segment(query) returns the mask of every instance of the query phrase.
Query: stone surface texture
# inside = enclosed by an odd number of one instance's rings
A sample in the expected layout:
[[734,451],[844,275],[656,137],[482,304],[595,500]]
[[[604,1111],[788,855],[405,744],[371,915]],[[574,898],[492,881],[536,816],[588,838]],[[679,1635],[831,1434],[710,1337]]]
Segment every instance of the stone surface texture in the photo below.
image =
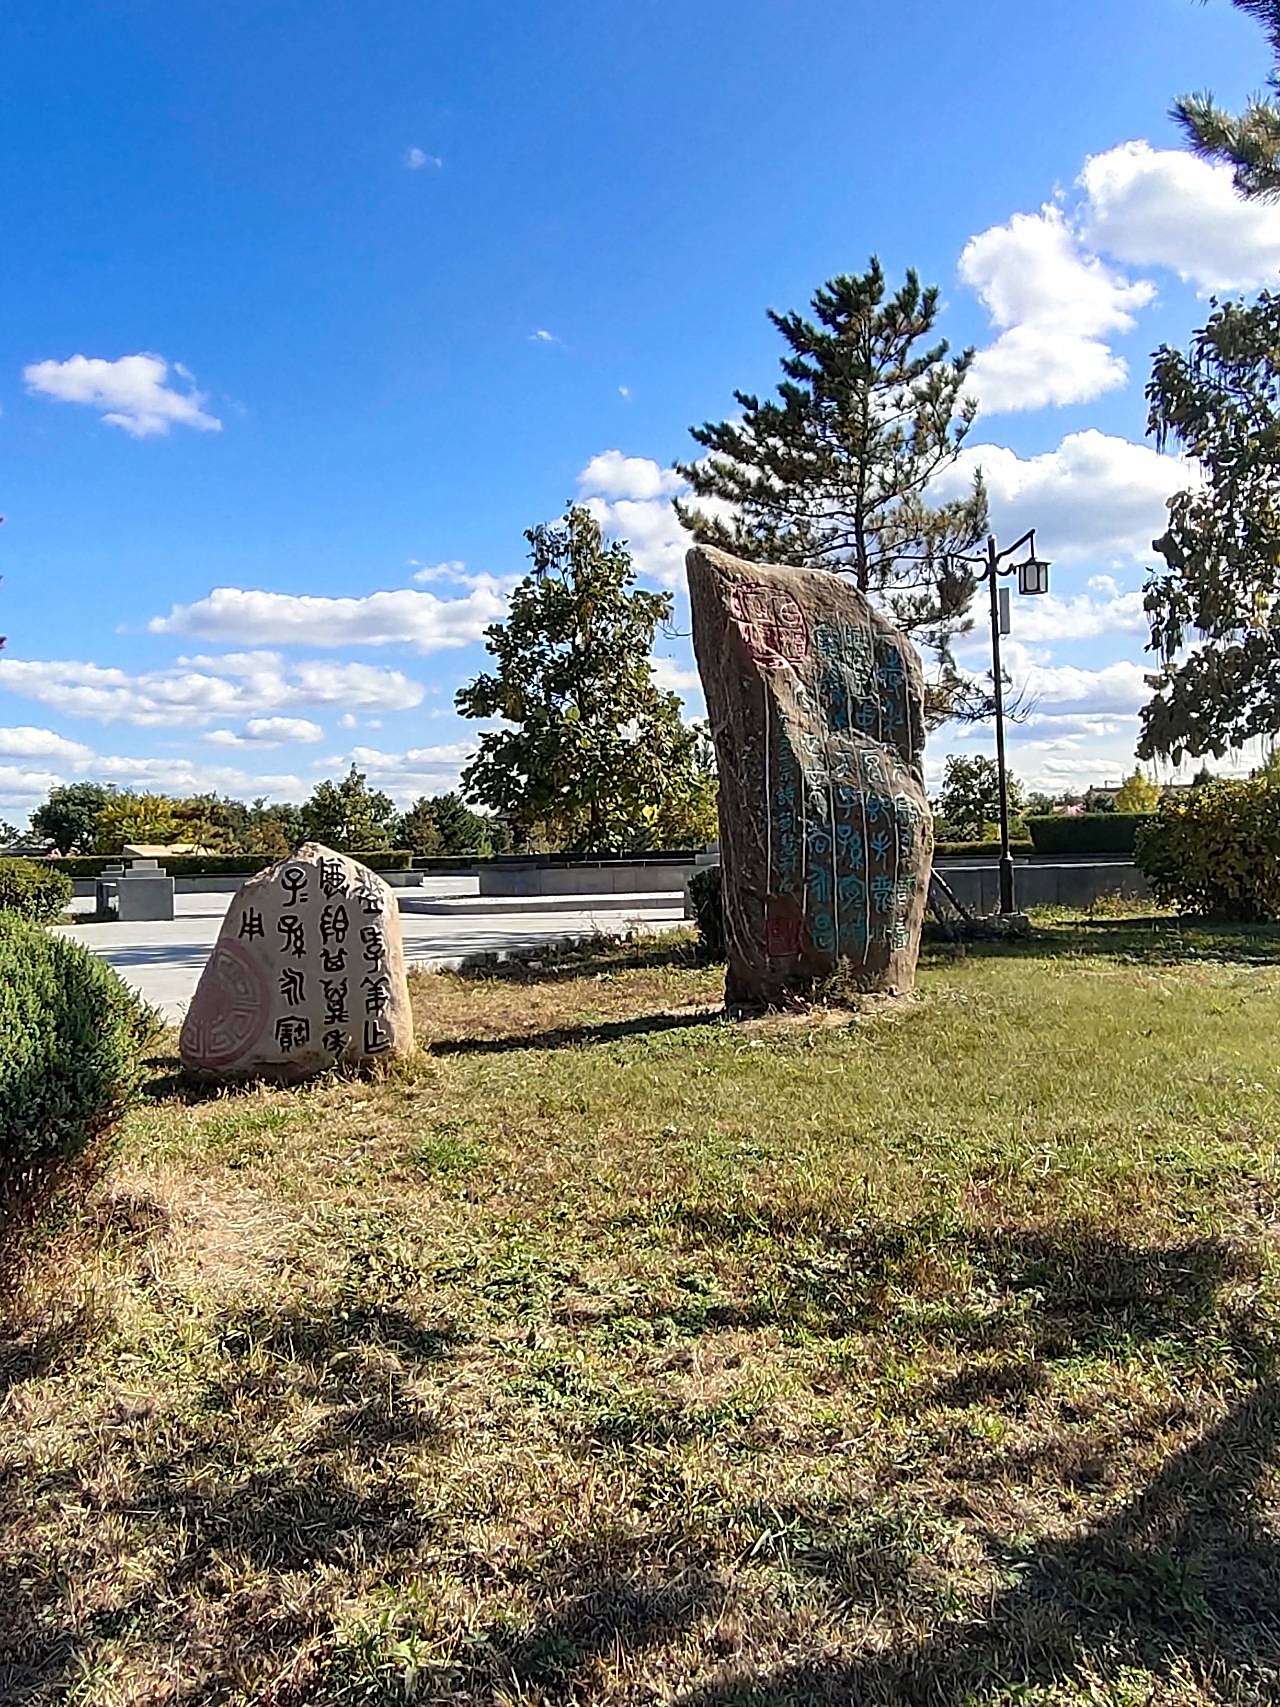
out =
[[414,1041],[398,909],[391,887],[359,861],[309,842],[288,857],[246,881],[233,900],[182,1027],[179,1050],[186,1068],[204,1076],[234,1078],[261,1075],[291,1080],[304,1078],[337,1064],[362,1069],[412,1053]]
[[756,565],[707,547],[695,547],[687,556],[695,650],[709,713],[719,769],[721,849],[728,962],[726,1001],[735,1010],[788,1006],[835,977],[868,992],[904,993],[913,986],[932,860],[933,824],[923,780],[923,678],[917,650],[844,577],[827,571]]

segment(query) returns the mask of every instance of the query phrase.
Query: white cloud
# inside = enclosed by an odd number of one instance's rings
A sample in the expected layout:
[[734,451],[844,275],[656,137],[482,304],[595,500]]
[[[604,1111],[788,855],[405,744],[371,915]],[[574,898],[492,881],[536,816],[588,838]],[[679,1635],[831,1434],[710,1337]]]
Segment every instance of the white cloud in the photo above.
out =
[[0,728],[0,755],[19,758],[44,757],[71,761],[91,757],[91,749],[83,744],[66,738],[48,729],[26,726]]
[[5,807],[20,806],[25,809],[40,802],[52,788],[66,780],[62,774],[18,766],[0,764],[0,801]]
[[0,689],[74,715],[151,727],[197,726],[210,722],[327,705],[399,711],[418,705],[425,695],[422,686],[398,671],[362,664],[310,660],[287,666],[273,653],[249,653],[180,660],[176,667],[135,673],[78,661],[24,660],[0,655]]
[[[26,365],[23,376],[31,393],[63,402],[85,404],[102,411],[102,420],[139,438],[166,435],[175,423],[204,431],[221,431],[221,422],[204,408],[207,396],[193,388],[183,392],[168,385],[169,364],[159,355],[144,352],[110,361],[77,354],[64,361],[46,360]],[[174,374],[191,386],[191,373],[181,364],[174,364]]]
[[625,400],[630,400],[632,394],[630,388],[625,385],[618,385],[618,395]]
[[990,228],[969,240],[959,260],[960,278],[978,293],[1000,334],[995,343],[978,354],[972,367],[970,388],[985,411],[1013,411],[1088,401],[1127,382],[1127,364],[1108,347],[1107,335],[1134,329],[1136,312],[1154,299],[1155,289],[1149,281],[1129,281],[1082,247],[1063,210],[1049,203],[1037,215],[1015,214],[1006,224]]
[[428,153],[418,146],[411,146],[404,151],[403,164],[406,169],[412,171],[419,171],[429,167],[436,169],[442,168],[443,162],[442,157]]
[[537,328],[530,336],[530,341],[549,344],[561,342],[557,336],[545,328]]
[[625,455],[617,449],[609,449],[592,457],[578,477],[579,487],[609,500],[647,500],[670,497],[685,489],[685,484],[675,468],[662,468],[654,459]]
[[683,698],[702,699],[702,688],[700,676],[696,667],[681,666],[674,659],[654,655],[651,660],[654,679],[659,688],[680,694]]
[[375,592],[360,598],[288,594],[223,586],[189,605],[175,605],[166,616],[152,618],[147,626],[150,633],[189,635],[216,641],[264,642],[287,645],[332,646],[410,644],[424,654],[468,644],[482,637],[484,629],[506,613],[506,591],[494,577],[478,575],[466,597],[445,600],[429,592],[404,589]]
[[224,729],[216,729],[207,733],[204,739],[211,744],[229,747],[267,747],[293,743],[314,743],[324,738],[321,726],[307,719],[283,717],[259,717],[249,719],[241,732]]
[[1135,714],[1152,695],[1145,679],[1150,667],[1125,658],[1095,669],[1044,661],[1016,640],[1007,640],[1002,650],[1002,659],[1014,685],[1026,700],[1034,700],[1039,713],[1106,714]]
[[470,740],[412,749],[397,754],[361,745],[354,746],[349,754],[336,756],[332,762],[334,769],[344,769],[353,762],[369,779],[370,783],[388,792],[399,805],[407,805],[423,794],[434,795],[458,788],[462,768],[476,750],[476,740]]
[[268,775],[231,768],[204,765],[185,757],[103,755],[80,767],[82,772],[96,780],[109,781],[123,787],[177,795],[209,792],[226,793],[245,800],[262,795],[272,798],[298,797],[310,792],[310,785],[295,774]]
[[1007,447],[992,445],[967,446],[958,459],[931,488],[931,496],[941,499],[956,496],[968,488],[977,469],[982,468],[990,496],[993,523],[1001,537],[1013,538],[1031,526],[1037,530],[1037,545],[1043,555],[1057,562],[1087,560],[1115,565],[1147,563],[1151,558],[1151,541],[1165,530],[1167,499],[1195,479],[1188,463],[1124,439],[1090,429],[1066,436],[1055,450],[1024,459]]
[[1280,277],[1280,209],[1270,203],[1246,200],[1235,191],[1231,167],[1207,162],[1181,150],[1158,150],[1140,139],[1088,158],[1079,180],[1086,197],[1081,216],[1081,233],[1092,246],[1131,266],[1165,266],[1203,294],[1232,290],[1253,290]]

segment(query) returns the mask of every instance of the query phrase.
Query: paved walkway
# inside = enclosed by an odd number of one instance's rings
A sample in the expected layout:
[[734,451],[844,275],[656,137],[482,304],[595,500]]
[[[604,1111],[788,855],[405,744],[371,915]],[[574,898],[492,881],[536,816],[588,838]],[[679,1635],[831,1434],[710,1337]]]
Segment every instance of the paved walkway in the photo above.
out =
[[[409,966],[450,968],[491,955],[501,956],[600,934],[621,935],[633,930],[650,931],[670,929],[684,922],[682,905],[674,896],[670,910],[656,912],[649,906],[633,914],[616,907],[594,911],[521,912],[519,900],[494,899],[491,912],[455,916],[400,912],[406,957]],[[149,923],[78,922],[63,928],[101,954],[145,999],[161,1009],[169,1023],[181,1021],[232,898],[229,894],[193,894],[176,896],[174,920]],[[475,881],[439,879],[403,893],[409,896],[476,894]],[[76,911],[83,913],[93,903],[80,900]]]

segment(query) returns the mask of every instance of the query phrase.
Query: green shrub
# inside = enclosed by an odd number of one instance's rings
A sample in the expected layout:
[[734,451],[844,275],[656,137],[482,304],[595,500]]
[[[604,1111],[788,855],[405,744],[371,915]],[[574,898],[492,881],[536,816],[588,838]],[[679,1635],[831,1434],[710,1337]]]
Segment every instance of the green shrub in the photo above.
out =
[[64,1185],[92,1177],[105,1154],[107,1137],[129,1105],[138,1087],[142,1054],[158,1032],[158,1017],[132,994],[107,964],[70,938],[57,936],[10,913],[0,913],[0,1271],[12,1260],[19,1232],[38,1222]]
[[717,865],[703,868],[693,873],[688,880],[688,892],[693,909],[700,957],[708,962],[723,961],[726,957],[726,949],[722,894],[721,867]]
[[1134,853],[1136,833],[1151,819],[1151,814],[1114,812],[1029,817],[1026,821],[1035,851],[1040,854],[1053,854],[1080,857],[1107,854],[1130,854]]
[[[935,860],[967,858],[998,859],[1001,851],[999,839],[978,841],[955,841],[943,840],[935,843],[934,854]],[[1017,858],[1029,856],[1035,851],[1033,842],[1025,838],[1015,838],[1010,841],[1011,852]]]
[[19,858],[0,858],[0,913],[11,913],[37,923],[48,923],[57,920],[67,908],[72,896],[72,882],[61,870],[39,861]]
[[1280,786],[1265,776],[1241,781],[1216,780],[1202,786],[1165,794],[1159,812],[1142,827],[1135,854],[1157,901],[1186,913],[1251,922],[1280,919]]

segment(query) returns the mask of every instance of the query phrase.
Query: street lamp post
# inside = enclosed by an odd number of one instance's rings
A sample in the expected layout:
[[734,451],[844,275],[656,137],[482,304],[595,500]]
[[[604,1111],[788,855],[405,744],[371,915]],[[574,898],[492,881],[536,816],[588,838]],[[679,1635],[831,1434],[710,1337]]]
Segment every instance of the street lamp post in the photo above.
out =
[[[975,579],[989,583],[1000,829],[1000,860],[999,864],[1000,914],[1009,915],[1015,912],[1014,871],[1009,830],[1008,789],[1005,743],[999,581],[1001,577],[1018,573],[1020,594],[1047,594],[1049,583],[1049,563],[1035,556],[1035,530],[1031,529],[1003,551],[998,549],[995,535],[988,535],[985,557],[961,557],[956,560],[981,570]],[[1017,563],[1007,562],[1026,546],[1028,557]]]

